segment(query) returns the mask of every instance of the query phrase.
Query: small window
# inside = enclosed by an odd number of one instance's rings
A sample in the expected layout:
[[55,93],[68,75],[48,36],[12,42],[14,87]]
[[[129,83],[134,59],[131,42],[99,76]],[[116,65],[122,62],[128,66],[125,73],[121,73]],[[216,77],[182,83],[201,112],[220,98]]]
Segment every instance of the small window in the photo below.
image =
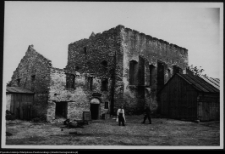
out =
[[105,103],[105,109],[108,109],[109,108],[108,105],[110,103],[106,102]]
[[21,79],[17,79],[17,86],[20,86],[21,84]]
[[88,77],[88,88],[89,90],[93,90],[93,77]]
[[75,88],[75,75],[71,74],[66,74],[66,88]]
[[102,79],[101,90],[102,91],[108,91],[108,79]]

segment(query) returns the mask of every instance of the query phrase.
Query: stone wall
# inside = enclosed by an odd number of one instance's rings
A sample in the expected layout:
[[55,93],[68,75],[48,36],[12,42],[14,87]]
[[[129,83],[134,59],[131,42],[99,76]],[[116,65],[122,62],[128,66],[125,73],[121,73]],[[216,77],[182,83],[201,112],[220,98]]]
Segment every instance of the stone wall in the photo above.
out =
[[[123,53],[123,74],[124,92],[124,96],[126,104],[128,113],[141,113],[141,108],[143,108],[144,104],[149,104],[153,111],[157,111],[158,106],[157,99],[157,92],[159,89],[161,87],[172,77],[173,73],[173,66],[177,66],[184,71],[188,65],[188,54],[187,49],[178,46],[173,44],[169,44],[168,42],[161,40],[128,28],[122,27],[121,30],[121,34],[122,42],[121,46]],[[140,62],[140,59],[144,59],[144,84],[140,84],[132,85],[129,84],[129,65],[130,61],[135,60],[139,64]],[[164,77],[160,78],[159,75],[160,70],[159,69],[159,62],[161,62],[164,68],[162,68],[163,70]],[[150,85],[150,65],[154,67],[154,71],[152,74],[152,85]],[[143,100],[138,99],[140,91],[144,91],[145,94]],[[138,65],[140,68],[140,64]]]
[[[75,71],[71,71],[60,69],[55,68],[51,68],[51,72],[50,77],[51,78],[50,82],[49,95],[47,111],[47,120],[50,121],[54,121],[56,117],[55,118],[56,103],[59,102],[67,103],[67,114],[66,118],[79,120],[77,119],[82,119],[83,113],[83,111],[90,111],[90,101],[92,97],[93,99],[93,93],[101,93],[102,96],[100,98],[103,102],[108,101],[108,94],[100,91],[100,79],[99,79],[94,76],[87,73],[80,74],[79,72]],[[71,89],[66,88],[66,73],[75,75],[75,88],[69,88]],[[88,84],[88,77],[93,77],[93,89],[91,90],[89,89]],[[104,109],[104,103],[100,103],[100,112],[98,113],[102,114],[109,111]]]
[[[68,70],[79,71],[83,73],[94,73],[99,78],[110,78],[110,85],[111,89],[109,93],[109,98],[111,102],[114,102],[114,113],[121,104],[125,105],[128,114],[142,113],[143,108],[146,103],[150,105],[153,111],[157,111],[158,107],[157,98],[157,92],[172,76],[176,71],[174,71],[174,66],[178,67],[184,72],[188,64],[188,54],[187,49],[178,46],[136,31],[125,27],[121,25],[98,34],[92,33],[88,39],[83,39],[79,41],[69,44],[68,50],[68,62],[66,68]],[[136,72],[138,81],[136,85],[129,85],[130,61],[134,60],[138,63],[138,72]],[[107,61],[107,71],[102,66],[102,62]],[[115,69],[115,75],[113,73]]]
[[[113,101],[115,105],[117,105],[123,102],[123,96],[122,92],[123,87],[122,76],[122,71],[123,67],[122,63],[123,59],[123,54],[121,48],[121,39],[120,35],[121,26],[116,27],[111,29],[97,34],[92,33],[88,39],[83,39],[70,44],[68,48],[68,62],[65,70],[74,71],[78,71],[81,73],[89,73],[94,74],[94,76],[100,79],[107,78],[109,86],[108,92],[107,92],[109,96],[110,102]],[[115,111],[117,107],[115,107]]]
[[[52,66],[51,61],[46,58],[42,55],[37,52],[36,51],[33,47],[33,45],[30,45],[25,55],[21,60],[18,66],[14,72],[13,71],[13,75],[11,79],[11,86],[17,86],[25,88],[30,90],[34,92],[35,93],[33,107],[34,111],[33,112],[33,116],[36,117],[41,117],[45,118],[46,114],[46,109],[48,97],[48,90],[50,78],[50,67]],[[20,83],[18,83],[18,78],[20,81]]]

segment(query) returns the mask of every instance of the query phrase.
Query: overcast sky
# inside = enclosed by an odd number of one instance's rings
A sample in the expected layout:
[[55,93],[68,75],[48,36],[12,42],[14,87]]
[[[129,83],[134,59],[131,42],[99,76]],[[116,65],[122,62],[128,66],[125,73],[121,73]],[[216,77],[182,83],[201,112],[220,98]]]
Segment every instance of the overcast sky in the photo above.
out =
[[222,3],[167,3],[137,2],[5,2],[4,41],[4,82],[10,81],[12,74],[25,54],[29,45],[33,44],[36,51],[40,53],[47,58],[52,61],[53,67],[63,68],[67,65],[68,48],[68,44],[84,38],[88,38],[92,32],[97,33],[107,30],[120,24],[124,26],[166,41],[188,49],[189,59],[189,65],[202,66],[208,76],[220,78],[223,59],[222,50],[222,27],[223,19]]

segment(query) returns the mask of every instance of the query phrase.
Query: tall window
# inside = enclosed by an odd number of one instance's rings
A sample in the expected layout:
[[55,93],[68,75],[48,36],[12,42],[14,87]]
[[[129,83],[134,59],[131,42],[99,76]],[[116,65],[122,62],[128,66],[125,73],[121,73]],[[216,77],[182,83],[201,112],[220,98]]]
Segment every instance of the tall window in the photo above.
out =
[[150,75],[150,83],[149,83],[151,87],[154,83],[155,69],[155,66],[153,65],[149,65]]
[[66,88],[75,88],[75,75],[71,74],[66,74]]
[[108,105],[110,103],[106,102],[105,103],[105,107],[103,108],[108,109],[109,108]]
[[138,81],[138,62],[134,61],[133,59],[131,62],[130,60],[129,74],[129,81],[130,85],[137,85]]
[[145,83],[145,59],[140,56],[139,56],[138,71],[137,75],[138,73],[138,85],[144,85]]
[[101,87],[101,91],[108,91],[108,79],[102,79],[102,80],[101,84],[102,82]]
[[89,90],[93,90],[93,77],[88,77],[88,88]]

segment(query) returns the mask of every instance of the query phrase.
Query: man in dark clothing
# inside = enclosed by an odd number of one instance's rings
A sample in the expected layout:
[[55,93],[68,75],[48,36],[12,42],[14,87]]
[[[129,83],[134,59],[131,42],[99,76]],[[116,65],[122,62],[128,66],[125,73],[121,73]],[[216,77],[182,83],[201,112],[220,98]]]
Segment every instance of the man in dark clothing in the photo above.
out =
[[142,123],[143,125],[148,117],[149,123],[150,125],[151,123],[151,111],[149,107],[147,106],[146,105],[144,112],[144,119]]

